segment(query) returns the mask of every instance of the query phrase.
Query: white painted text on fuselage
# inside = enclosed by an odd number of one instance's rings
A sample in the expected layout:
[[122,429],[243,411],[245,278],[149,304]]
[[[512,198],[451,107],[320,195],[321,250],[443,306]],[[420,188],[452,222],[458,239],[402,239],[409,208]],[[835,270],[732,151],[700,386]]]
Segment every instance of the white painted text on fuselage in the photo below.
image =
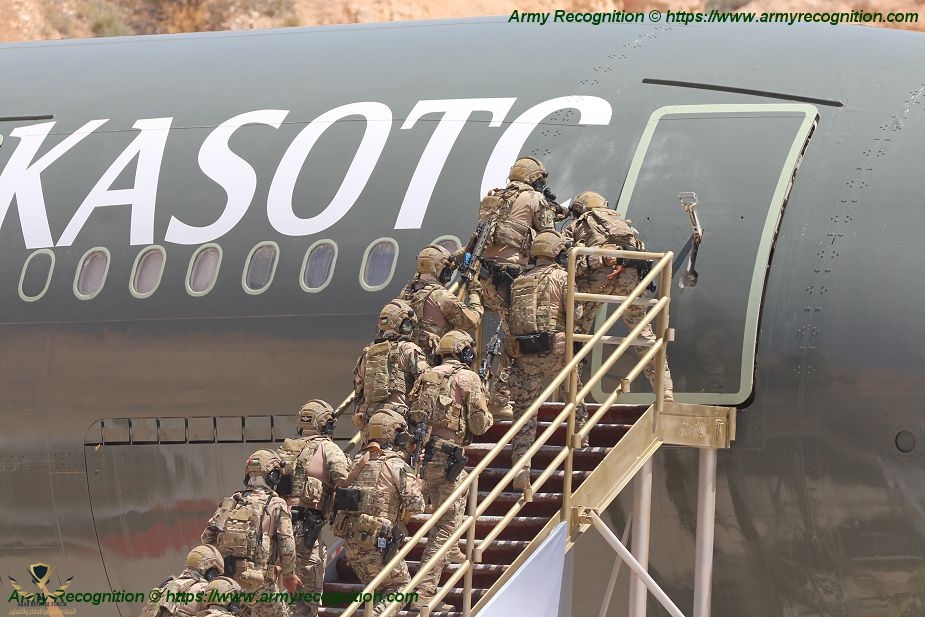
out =
[[[155,207],[163,157],[174,118],[140,118],[132,127],[139,133],[103,172],[55,242],[52,237],[41,176],[52,166],[65,165],[72,151],[87,137],[106,125],[108,119],[91,120],[37,158],[55,125],[54,121],[19,127],[10,133],[19,140],[0,175],[0,223],[9,225],[7,214],[15,202],[25,246],[30,249],[73,245],[92,214],[99,208],[124,207],[131,208],[130,245],[142,245],[155,243]],[[266,207],[267,220],[278,233],[289,236],[307,236],[326,230],[344,217],[358,200],[381,157],[394,124],[391,107],[377,101],[346,104],[325,112],[303,127],[285,151],[271,179]],[[204,140],[198,152],[199,171],[220,186],[228,195],[224,208],[214,221],[200,227],[183,221],[181,212],[171,217],[163,239],[167,243],[193,245],[214,241],[234,229],[251,207],[257,187],[257,175],[252,164],[231,150],[229,143],[236,130],[245,125],[261,125],[278,130],[289,114],[290,110],[262,109],[236,115],[213,129]],[[399,130],[412,130],[423,116],[441,115],[409,181],[393,228],[420,229],[438,180],[451,151],[472,113],[490,113],[490,127],[501,127],[516,100],[512,98],[418,100]],[[365,124],[364,133],[340,185],[329,203],[315,216],[303,218],[294,213],[293,201],[296,182],[304,167],[310,164],[317,141],[332,124],[359,116]],[[599,97],[575,95],[545,100],[524,110],[500,135],[486,164],[481,185],[482,194],[504,182],[508,170],[541,120],[561,109],[578,109],[580,125],[609,125],[612,113],[611,104]],[[114,182],[136,160],[133,185],[129,188],[113,189]]]

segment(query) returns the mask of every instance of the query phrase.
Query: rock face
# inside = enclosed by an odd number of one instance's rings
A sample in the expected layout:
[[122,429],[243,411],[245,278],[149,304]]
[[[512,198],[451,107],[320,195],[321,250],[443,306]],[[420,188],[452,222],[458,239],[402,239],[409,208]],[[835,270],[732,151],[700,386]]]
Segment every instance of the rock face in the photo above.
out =
[[515,8],[538,12],[562,9],[577,11],[647,11],[652,9],[696,11],[713,9],[755,12],[849,11],[912,12],[919,14],[919,22],[875,25],[925,31],[925,0],[823,0],[754,0],[743,5],[744,0],[534,0],[527,6],[516,6],[501,0],[267,0],[0,0],[0,41],[14,41],[183,32],[209,30],[226,30],[349,23],[507,15]]

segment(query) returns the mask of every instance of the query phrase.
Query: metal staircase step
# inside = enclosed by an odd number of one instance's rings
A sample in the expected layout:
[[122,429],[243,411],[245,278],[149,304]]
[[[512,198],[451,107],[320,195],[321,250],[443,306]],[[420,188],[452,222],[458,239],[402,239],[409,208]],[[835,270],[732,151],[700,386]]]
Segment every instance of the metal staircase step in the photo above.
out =
[[[364,587],[359,583],[326,583],[323,590],[327,593],[350,594],[358,594],[362,592]],[[463,589],[460,587],[453,587],[443,601],[461,608]],[[479,599],[487,590],[483,588],[473,588],[473,599]]]
[[[505,530],[505,539],[530,540],[544,527],[550,517],[530,517],[524,516],[514,518]],[[502,517],[498,516],[482,516],[476,524],[476,533],[477,539],[483,538],[495,527]],[[409,532],[414,534],[431,515],[414,515],[408,523]]]
[[[648,405],[613,405],[604,415],[599,422],[607,424],[632,424],[641,417],[648,407]],[[562,403],[547,403],[540,408],[537,418],[541,421],[550,421],[556,417],[565,405]],[[600,406],[596,404],[587,404],[586,408],[589,414],[593,414]]]
[[[506,468],[490,468],[483,471],[479,480],[479,488],[488,490],[493,489],[509,470]],[[538,490],[542,492],[561,492],[563,483],[564,471],[556,469]],[[591,471],[574,471],[572,475],[572,484],[573,490],[579,486],[581,482],[590,475]],[[540,470],[533,468],[531,471],[531,482],[535,482],[541,474]],[[509,492],[513,492],[509,484],[505,490]]]
[[[592,446],[599,446],[612,447],[624,436],[631,426],[630,424],[602,424],[598,423],[591,429],[590,442]],[[501,420],[496,422],[485,434],[472,438],[475,443],[498,443],[512,426],[512,420]],[[557,427],[552,436],[546,443],[555,446],[563,446],[567,427],[564,423]],[[551,423],[547,421],[539,421],[537,425],[537,435],[539,435],[549,427]]]
[[[574,455],[574,469],[581,471],[592,471],[606,455],[610,448],[606,447],[593,447],[575,449]],[[469,467],[475,467],[496,444],[486,443],[476,443],[466,447],[466,453],[469,458]],[[561,452],[562,446],[549,446],[543,445],[533,459],[535,465],[545,467]],[[511,446],[505,446],[500,455],[492,461],[492,467],[510,468],[512,448]]]
[[[530,542],[518,540],[502,540],[498,539],[485,552],[483,555],[482,563],[507,565],[513,562],[516,558],[527,546]],[[411,551],[408,556],[408,560],[420,560],[426,543],[426,538],[420,541]],[[459,544],[461,549],[465,550],[467,541],[463,538]]]
[[[475,563],[473,572],[474,586],[488,588],[505,572],[509,565],[505,564]],[[340,582],[360,582],[347,560],[343,558],[338,560],[336,567]],[[458,564],[448,564],[444,568],[441,580],[441,585],[460,568]],[[416,560],[407,561],[410,574],[414,577],[420,566],[420,561]]]

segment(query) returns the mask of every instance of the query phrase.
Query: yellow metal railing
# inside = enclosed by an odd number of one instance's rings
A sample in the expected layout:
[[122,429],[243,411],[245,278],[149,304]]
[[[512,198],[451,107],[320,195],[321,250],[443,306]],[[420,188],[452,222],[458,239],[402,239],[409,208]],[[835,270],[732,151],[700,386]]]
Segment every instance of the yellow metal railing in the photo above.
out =
[[[466,559],[446,583],[438,587],[436,595],[420,613],[424,617],[463,579],[463,615],[469,617],[473,612],[472,597],[474,564],[481,561],[484,553],[556,470],[564,462],[563,505],[558,520],[569,521],[572,498],[572,478],[574,451],[621,395],[629,390],[630,384],[653,359],[658,367],[654,404],[645,416],[653,432],[662,409],[665,357],[668,329],[668,311],[672,253],[650,253],[586,247],[576,247],[570,251],[568,262],[568,292],[566,316],[566,356],[563,368],[533,403],[486,454],[463,481],[363,590],[364,597],[373,598],[376,590],[395,568],[431,530],[439,519],[468,491],[467,509],[462,521],[433,557],[423,564],[402,592],[407,594],[417,589],[426,574],[435,567],[442,567],[444,555],[466,534]],[[575,292],[576,260],[579,255],[655,260],[653,268],[626,297]],[[538,413],[541,406],[567,381],[569,394],[567,403],[521,458],[512,462],[511,468],[483,500],[478,499],[479,475],[493,463],[524,425]],[[476,523],[519,472],[521,468],[537,454],[564,421],[568,423],[565,445],[485,538],[475,545]],[[656,317],[655,341],[580,430],[576,430],[575,410]],[[577,386],[579,365],[599,342],[617,342],[605,335],[620,319],[631,304],[650,306],[647,313],[579,390]],[[577,300],[621,304],[592,335],[574,335],[574,304]],[[657,297],[653,302],[642,299],[644,291],[655,279],[659,279]],[[356,613],[362,603],[356,602],[346,608],[341,617],[350,617]],[[401,604],[391,603],[381,617],[389,617],[401,610]],[[637,456],[638,460],[648,459],[655,450],[649,449]],[[372,615],[373,600],[366,602],[366,615]],[[513,569],[527,557],[523,553],[509,570]],[[573,341],[584,343],[576,353],[573,349]]]

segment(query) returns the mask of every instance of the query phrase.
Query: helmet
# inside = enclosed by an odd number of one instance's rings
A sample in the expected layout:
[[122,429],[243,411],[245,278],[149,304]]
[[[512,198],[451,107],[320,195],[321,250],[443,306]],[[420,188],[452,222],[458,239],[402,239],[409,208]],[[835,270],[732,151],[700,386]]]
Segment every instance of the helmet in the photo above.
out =
[[420,274],[429,274],[440,280],[444,284],[448,282],[452,276],[452,268],[453,264],[450,251],[443,247],[438,245],[427,245],[419,254],[417,260],[417,272]]
[[211,545],[202,544],[196,547],[188,553],[185,563],[186,567],[194,569],[200,572],[208,580],[212,581],[215,577],[224,573],[224,560],[222,555],[217,548]]
[[281,476],[281,469],[285,466],[285,462],[274,452],[270,450],[262,449],[255,452],[248,457],[245,468],[245,484],[248,475],[259,475],[265,478],[267,482],[270,486],[275,486],[278,482]]
[[397,412],[392,410],[382,409],[373,414],[366,428],[366,442],[376,441],[381,447],[404,446],[410,439],[407,422],[403,416]]
[[399,299],[394,299],[387,304],[382,310],[379,317],[378,330],[379,335],[383,338],[407,338],[417,326],[417,318],[411,306],[403,300]]
[[572,201],[570,205],[570,209],[572,213],[576,217],[593,208],[608,208],[608,201],[601,194],[591,191],[586,191],[576,196]]
[[334,409],[327,402],[320,399],[312,399],[303,405],[300,410],[297,426],[300,434],[306,431],[313,431],[320,434],[329,435],[333,434],[335,422],[334,413]]
[[204,599],[201,604],[202,607],[219,606],[223,608],[234,615],[238,615],[242,609],[242,588],[236,581],[229,577],[221,576],[211,580],[202,592]]
[[552,230],[548,230],[537,234],[532,245],[531,251],[534,258],[542,257],[554,260],[568,248],[565,240],[558,231]]
[[532,186],[535,182],[546,178],[548,174],[544,166],[537,158],[527,156],[519,158],[512,167],[509,173],[509,180],[523,182]]
[[451,330],[440,339],[437,347],[436,354],[443,357],[452,356],[466,364],[470,364],[474,359],[474,342],[471,336],[465,332],[458,330]]

